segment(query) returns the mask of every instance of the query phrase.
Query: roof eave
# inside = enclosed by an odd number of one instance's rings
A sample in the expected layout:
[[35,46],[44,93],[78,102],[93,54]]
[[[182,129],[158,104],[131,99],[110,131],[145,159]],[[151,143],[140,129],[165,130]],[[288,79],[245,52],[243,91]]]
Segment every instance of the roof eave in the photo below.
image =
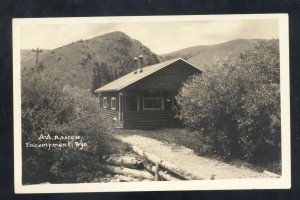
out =
[[112,89],[102,90],[98,90],[98,89],[93,92],[97,93],[108,92],[113,92],[120,91],[120,89]]

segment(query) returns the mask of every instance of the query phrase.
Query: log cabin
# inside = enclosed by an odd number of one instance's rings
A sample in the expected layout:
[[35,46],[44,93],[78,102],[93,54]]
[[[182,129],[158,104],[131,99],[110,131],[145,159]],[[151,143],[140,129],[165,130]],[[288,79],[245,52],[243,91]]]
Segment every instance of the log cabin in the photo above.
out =
[[113,119],[117,123],[117,127],[121,128],[136,129],[146,129],[166,127],[172,127],[178,125],[179,121],[175,118],[176,108],[176,102],[175,97],[183,84],[190,76],[201,73],[203,71],[198,67],[181,58],[178,58],[163,62],[154,65],[143,67],[143,59],[140,55],[140,62],[137,62],[137,58],[135,58],[135,70],[99,88],[95,92],[99,94],[101,113],[105,118]]

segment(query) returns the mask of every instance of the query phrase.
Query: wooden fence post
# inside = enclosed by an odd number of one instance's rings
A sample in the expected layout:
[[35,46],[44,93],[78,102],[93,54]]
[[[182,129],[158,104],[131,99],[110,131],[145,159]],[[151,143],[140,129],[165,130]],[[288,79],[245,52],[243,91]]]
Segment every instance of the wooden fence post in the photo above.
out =
[[155,176],[154,180],[157,181],[159,180],[159,172],[158,174],[159,168],[159,162],[156,162],[155,171]]

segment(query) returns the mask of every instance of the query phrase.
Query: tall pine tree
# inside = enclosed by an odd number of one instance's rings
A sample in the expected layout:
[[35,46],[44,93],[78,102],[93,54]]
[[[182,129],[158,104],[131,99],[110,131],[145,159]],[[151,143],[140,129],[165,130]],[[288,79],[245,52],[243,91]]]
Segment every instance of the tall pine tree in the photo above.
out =
[[95,91],[98,88],[102,86],[102,75],[99,63],[98,62],[94,62],[93,65],[94,65],[93,68],[92,86],[92,93],[95,94],[94,90]]

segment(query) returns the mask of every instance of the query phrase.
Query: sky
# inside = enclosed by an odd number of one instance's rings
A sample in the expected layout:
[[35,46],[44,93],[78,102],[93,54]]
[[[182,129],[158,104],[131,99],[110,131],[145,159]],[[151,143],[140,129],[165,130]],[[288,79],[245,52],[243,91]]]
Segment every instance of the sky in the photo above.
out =
[[241,20],[236,20],[182,21],[175,21],[161,22],[157,21],[147,22],[122,22],[100,23],[44,24],[21,25],[21,49],[30,49],[34,48],[47,49],[53,49],[69,43],[77,41],[81,39],[87,39],[91,38],[115,31],[121,31],[134,39],[138,40],[151,49],[154,53],[159,54],[169,53],[181,49],[193,46],[202,45],[207,45],[216,44],[236,39],[270,39],[279,37],[278,24],[278,20],[274,19],[245,19]]

